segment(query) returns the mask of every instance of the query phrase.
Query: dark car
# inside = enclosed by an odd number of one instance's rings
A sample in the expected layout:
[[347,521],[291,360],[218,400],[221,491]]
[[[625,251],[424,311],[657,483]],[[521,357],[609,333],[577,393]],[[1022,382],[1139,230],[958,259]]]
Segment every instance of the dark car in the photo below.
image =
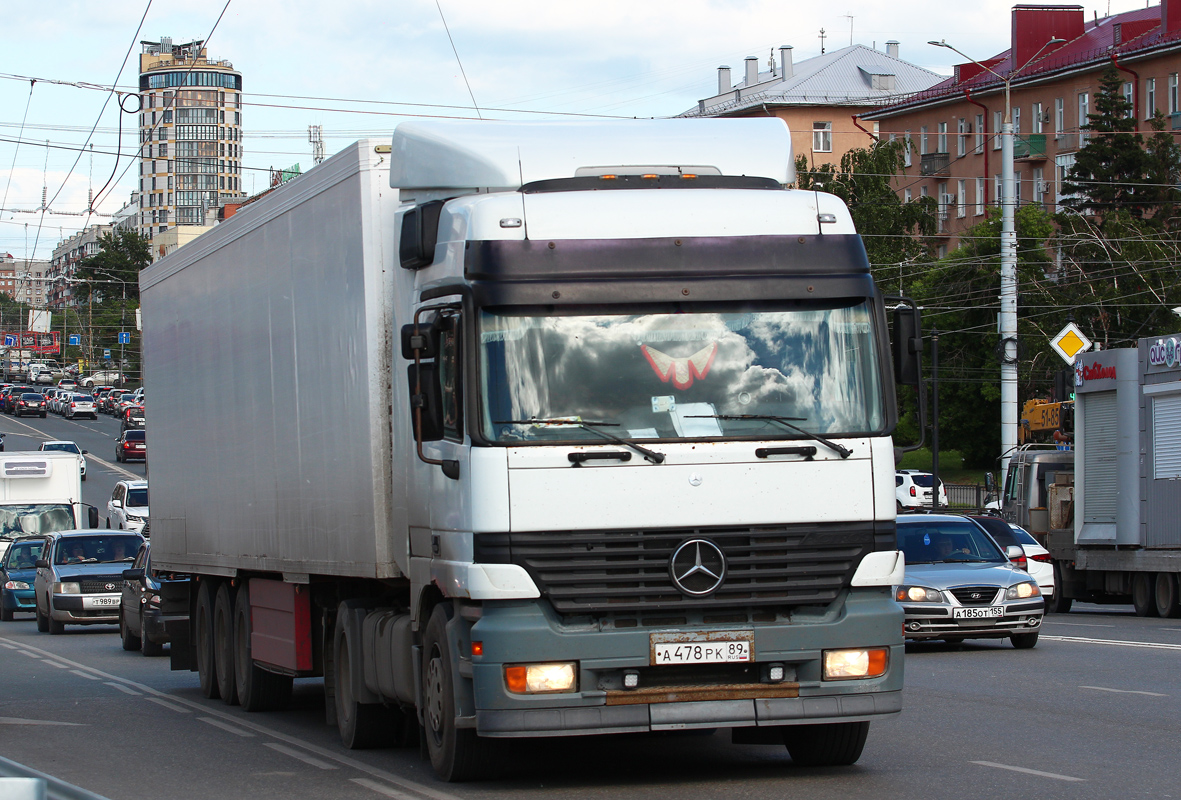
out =
[[65,624],[114,624],[118,622],[121,599],[122,572],[133,562],[134,555],[144,540],[140,535],[129,532],[75,530],[51,533],[46,536],[46,544],[38,561],[34,586],[38,631],[54,634],[64,633]]
[[100,405],[101,410],[110,415],[113,415],[118,404],[124,395],[131,395],[132,393],[119,389],[110,391],[104,395]]
[[43,418],[47,417],[47,402],[45,397],[39,393],[22,393],[15,403],[13,412],[14,416],[21,417],[29,414],[39,416]]
[[[163,645],[170,641],[166,629],[167,623],[187,620],[188,614],[187,604],[180,603],[176,608],[168,608],[168,600],[162,600],[161,589],[163,585],[185,584],[190,579],[185,575],[158,572],[151,567],[150,542],[144,542],[131,568],[123,572],[124,579],[120,612],[120,631],[123,649],[131,651],[140,650],[144,656],[155,656],[163,654]],[[164,592],[169,597],[184,596],[184,592]]]
[[145,412],[143,406],[132,406],[125,409],[121,415],[121,432],[131,429],[141,429],[145,428]]
[[131,460],[141,460],[146,461],[147,452],[145,431],[141,429],[129,429],[122,432],[116,439],[115,455],[116,461],[125,462]]
[[36,560],[40,557],[45,541],[43,536],[20,537],[11,542],[0,563],[0,621],[12,621],[14,613],[19,612],[35,613],[35,597],[33,588],[36,572]]
[[22,395],[28,393],[35,393],[36,391],[33,387],[25,386],[13,386],[8,389],[6,394],[0,395],[3,399],[3,412],[13,414],[15,410],[16,404]]

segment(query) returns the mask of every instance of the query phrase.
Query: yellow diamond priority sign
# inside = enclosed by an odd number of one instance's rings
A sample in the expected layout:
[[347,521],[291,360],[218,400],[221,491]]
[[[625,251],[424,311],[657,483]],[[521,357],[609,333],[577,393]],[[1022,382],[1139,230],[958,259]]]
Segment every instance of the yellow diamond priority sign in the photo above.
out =
[[1068,364],[1073,366],[1078,355],[1090,349],[1093,344],[1072,321],[1066,325],[1057,335],[1050,340],[1050,345]]

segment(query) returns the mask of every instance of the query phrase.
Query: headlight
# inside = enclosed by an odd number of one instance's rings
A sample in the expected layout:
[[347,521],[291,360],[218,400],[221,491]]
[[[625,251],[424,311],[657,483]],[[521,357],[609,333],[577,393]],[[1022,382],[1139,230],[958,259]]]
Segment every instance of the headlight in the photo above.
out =
[[9,581],[4,584],[4,588],[10,590],[26,590],[32,588],[27,582],[21,581]]
[[139,522],[143,522],[143,518],[144,517],[129,513],[126,518],[130,521]]
[[576,665],[573,661],[564,663],[535,664],[516,666],[506,666],[505,671],[506,683],[509,691],[516,693],[533,693],[568,692],[576,690]]
[[153,594],[148,599],[148,603],[150,606],[159,607],[161,601],[161,597],[157,594]]
[[823,652],[823,676],[825,680],[837,680],[871,678],[878,677],[885,673],[888,663],[888,648],[873,648],[870,649],[832,650]]
[[942,594],[940,591],[924,587],[916,586],[900,586],[896,593],[896,599],[900,602],[931,602],[935,603],[944,602]]
[[80,583],[76,582],[55,582],[53,585],[53,593],[58,594],[81,594]]
[[1041,595],[1040,589],[1036,583],[1030,582],[1022,582],[1008,588],[1006,595],[1006,599],[1011,600],[1037,597]]

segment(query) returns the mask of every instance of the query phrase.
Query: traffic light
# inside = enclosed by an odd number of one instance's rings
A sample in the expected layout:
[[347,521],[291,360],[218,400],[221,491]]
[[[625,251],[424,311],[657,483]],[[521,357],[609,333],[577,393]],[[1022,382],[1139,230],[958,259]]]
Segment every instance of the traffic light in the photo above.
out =
[[1059,370],[1054,373],[1054,387],[1053,400],[1056,402],[1063,402],[1073,400],[1073,370]]

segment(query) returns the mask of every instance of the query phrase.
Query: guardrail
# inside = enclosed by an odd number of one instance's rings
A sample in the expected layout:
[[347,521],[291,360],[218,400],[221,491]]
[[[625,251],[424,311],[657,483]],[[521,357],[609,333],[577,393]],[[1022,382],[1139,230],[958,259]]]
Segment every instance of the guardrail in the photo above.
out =
[[16,800],[108,800],[103,796],[83,789],[8,759],[0,757],[0,797]]
[[947,493],[948,510],[964,512],[983,511],[987,503],[997,499],[994,493],[989,491],[984,484],[954,484],[944,483],[944,487]]

